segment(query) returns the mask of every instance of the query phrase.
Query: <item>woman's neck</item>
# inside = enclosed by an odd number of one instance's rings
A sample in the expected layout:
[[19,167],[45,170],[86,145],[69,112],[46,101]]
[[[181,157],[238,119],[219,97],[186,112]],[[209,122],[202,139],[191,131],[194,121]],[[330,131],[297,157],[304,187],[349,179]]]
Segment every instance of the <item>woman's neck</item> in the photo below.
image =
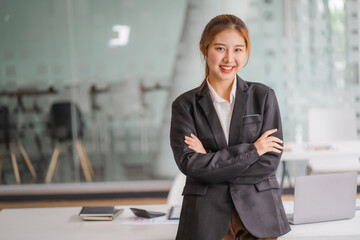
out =
[[230,95],[234,79],[232,80],[215,80],[214,82],[210,76],[208,80],[211,85],[219,96],[224,99],[228,101],[230,101]]

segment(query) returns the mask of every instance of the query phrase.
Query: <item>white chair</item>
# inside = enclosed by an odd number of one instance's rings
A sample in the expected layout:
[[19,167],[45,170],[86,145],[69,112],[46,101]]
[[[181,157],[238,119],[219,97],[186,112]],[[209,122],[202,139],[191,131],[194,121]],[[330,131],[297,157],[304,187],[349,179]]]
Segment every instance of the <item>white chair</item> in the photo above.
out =
[[175,178],[173,182],[172,186],[169,192],[167,199],[167,204],[173,206],[177,206],[182,205],[183,195],[182,197],[182,192],[185,185],[186,180],[186,176],[182,173],[180,172]]
[[[335,141],[357,141],[357,132],[356,115],[354,109],[336,108],[319,108],[317,109],[310,109],[308,116],[308,138],[310,144],[330,144]],[[309,159],[308,168],[308,174],[315,173],[328,173],[337,172],[356,171],[360,172],[360,167],[359,156],[353,156],[355,157],[329,158],[323,159],[319,158]]]

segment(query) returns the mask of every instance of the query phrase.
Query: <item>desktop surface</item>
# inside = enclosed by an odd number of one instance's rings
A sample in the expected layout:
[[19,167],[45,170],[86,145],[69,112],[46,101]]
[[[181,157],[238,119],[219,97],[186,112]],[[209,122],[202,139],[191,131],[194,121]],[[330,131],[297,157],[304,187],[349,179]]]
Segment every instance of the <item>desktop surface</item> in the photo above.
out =
[[[334,239],[342,239],[347,240],[360,239],[360,211],[357,210],[354,218],[342,220],[321,222],[304,224],[295,225],[291,225],[291,231],[278,239],[296,239],[294,240],[307,239],[311,240],[314,239],[320,239],[318,240],[327,239],[331,240]],[[284,201],[285,213],[289,214],[293,213],[294,205],[294,201]],[[357,199],[357,207],[360,203],[360,199]]]
[[[101,239],[112,240],[126,239],[139,240],[171,240],[175,239],[178,223],[150,224],[144,224],[140,223],[130,224],[127,221],[134,218],[134,214],[131,212],[130,207],[135,207],[153,211],[167,212],[171,207],[167,205],[145,205],[127,206],[116,206],[116,208],[123,208],[124,212],[119,215],[112,221],[82,221],[79,213],[82,207],[48,208],[5,209],[0,211],[0,233],[1,239],[28,239],[47,240],[51,238],[53,240],[73,239],[80,240],[97,240]],[[356,216],[352,219],[337,221],[318,223],[306,224],[291,226],[292,230],[287,234],[278,239],[283,240],[293,239],[297,240],[306,239],[327,239],[331,240],[338,239],[347,240],[360,239],[360,211],[356,211]],[[292,211],[293,202],[283,202],[287,213]],[[358,199],[358,206],[360,202]]]
[[[128,206],[116,206],[116,208],[123,208],[124,212],[114,218],[113,221],[82,221],[79,213],[82,207],[50,208],[7,209],[0,210],[0,238],[9,240],[13,239],[62,240],[66,239],[87,240],[97,240],[101,239],[112,240],[126,239],[139,240],[174,240],[177,229],[177,224],[132,224],[124,224],[125,220],[134,217]],[[168,206],[163,205],[140,206],[140,207],[156,211],[162,211],[167,210]]]

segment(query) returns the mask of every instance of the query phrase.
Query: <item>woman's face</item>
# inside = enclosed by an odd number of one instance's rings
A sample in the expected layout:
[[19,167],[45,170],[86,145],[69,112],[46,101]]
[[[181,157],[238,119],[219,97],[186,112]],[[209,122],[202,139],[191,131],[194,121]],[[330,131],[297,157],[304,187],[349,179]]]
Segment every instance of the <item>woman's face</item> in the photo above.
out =
[[238,31],[234,29],[229,29],[220,32],[216,35],[214,39],[211,43],[208,48],[207,62],[209,69],[209,81],[220,81],[229,80],[231,81],[235,79],[235,75],[240,71],[243,66],[247,53],[245,41]]

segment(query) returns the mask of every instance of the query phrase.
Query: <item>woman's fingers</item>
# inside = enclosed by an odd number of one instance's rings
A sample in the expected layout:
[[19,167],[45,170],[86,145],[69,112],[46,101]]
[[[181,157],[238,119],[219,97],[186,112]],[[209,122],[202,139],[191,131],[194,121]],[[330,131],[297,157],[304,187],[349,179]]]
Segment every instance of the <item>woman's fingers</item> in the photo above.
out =
[[195,135],[191,134],[190,136],[192,137],[185,136],[185,142],[189,143],[193,145],[201,145],[202,147],[202,143],[200,141]]
[[284,147],[279,144],[275,143],[273,145],[274,148],[281,149],[281,151]]
[[192,138],[191,137],[185,136],[185,143],[187,143],[189,145],[194,145],[195,146],[199,144],[199,142]]
[[269,136],[272,134],[276,132],[278,130],[276,129],[270,129],[272,130],[265,131],[261,136],[254,144],[260,156],[268,152],[282,153],[281,152],[281,151],[283,148],[284,147],[280,144],[283,144],[283,141],[280,139],[274,136]]
[[275,149],[277,148],[272,148],[271,152],[280,153],[281,153],[281,150]]
[[271,146],[269,146],[269,152],[272,152],[281,153],[281,150],[284,148],[280,145],[278,144],[274,144]]
[[191,138],[195,139],[195,140],[200,142],[200,141],[195,135],[191,133],[191,135],[190,133]]
[[267,136],[266,141],[270,142],[274,142],[282,144],[284,142],[282,140],[276,137],[272,136],[269,137],[268,138]]
[[185,142],[188,146],[191,149],[198,153],[202,153],[205,154],[206,152],[201,142],[194,134],[190,134],[190,138],[189,136],[185,136]]
[[266,138],[270,135],[278,131],[276,130],[278,129],[271,129],[266,131],[261,135],[260,139],[261,138]]

